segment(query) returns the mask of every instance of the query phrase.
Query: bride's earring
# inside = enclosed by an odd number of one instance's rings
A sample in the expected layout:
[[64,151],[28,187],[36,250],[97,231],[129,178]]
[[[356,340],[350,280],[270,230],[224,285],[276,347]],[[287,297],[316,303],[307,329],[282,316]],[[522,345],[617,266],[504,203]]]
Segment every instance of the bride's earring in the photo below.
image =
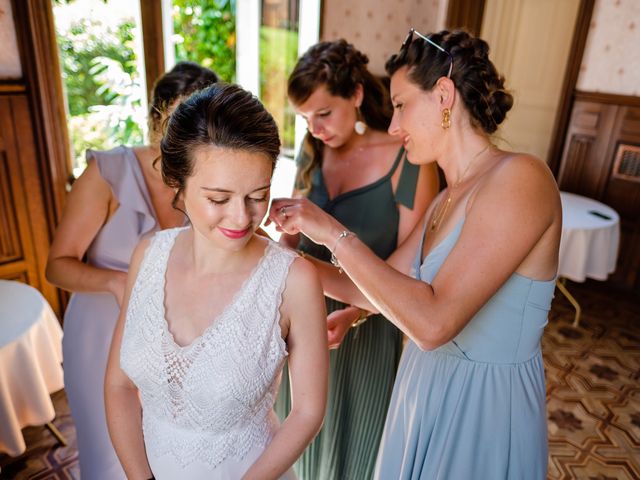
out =
[[359,135],[364,135],[367,129],[367,126],[365,122],[361,120],[362,116],[361,115],[360,108],[356,106],[357,112],[357,119],[354,125],[354,128],[355,132]]

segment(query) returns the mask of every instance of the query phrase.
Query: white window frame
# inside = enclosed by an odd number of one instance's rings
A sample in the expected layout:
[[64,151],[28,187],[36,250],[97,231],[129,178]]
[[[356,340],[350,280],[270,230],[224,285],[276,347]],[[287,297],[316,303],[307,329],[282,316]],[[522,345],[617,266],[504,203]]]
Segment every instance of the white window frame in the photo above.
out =
[[[243,87],[259,97],[260,93],[259,53],[261,12],[261,0],[237,0],[236,7],[236,82]],[[298,38],[298,58],[310,47],[319,41],[320,28],[321,0],[300,0],[299,7]],[[175,55],[173,44],[172,0],[161,0],[161,4],[163,24],[165,69],[169,71],[175,64]],[[307,130],[306,122],[300,116],[296,116],[295,123],[295,142],[294,151],[298,151]]]

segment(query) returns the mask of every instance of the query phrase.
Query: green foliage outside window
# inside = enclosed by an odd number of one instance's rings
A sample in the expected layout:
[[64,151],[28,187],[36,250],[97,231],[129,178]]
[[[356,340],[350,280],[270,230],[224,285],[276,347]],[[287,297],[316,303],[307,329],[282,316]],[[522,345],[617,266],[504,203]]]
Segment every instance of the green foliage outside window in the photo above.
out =
[[[135,24],[133,18],[124,18],[116,26],[109,26],[96,19],[83,18],[68,25],[64,28],[58,27],[56,32],[60,55],[61,68],[68,104],[68,128],[73,158],[74,174],[79,174],[85,166],[84,154],[87,149],[108,149],[121,144],[132,145],[144,143],[144,126],[146,122],[146,112],[142,109],[144,92],[137,69],[137,58],[135,53],[134,36]],[[65,2],[55,1],[59,8],[69,8]]]
[[68,32],[58,32],[58,44],[61,55],[62,73],[68,98],[69,115],[74,116],[88,112],[90,107],[94,105],[109,105],[115,100],[115,92],[99,82],[92,71],[99,63],[98,58],[108,58],[117,61],[122,67],[122,71],[130,76],[135,75],[136,67],[136,58],[133,48],[133,36],[132,31],[135,26],[133,21],[127,21],[117,26],[117,31],[106,30],[99,21],[86,19],[81,23],[72,24]]
[[230,82],[235,81],[236,62],[235,55],[236,35],[235,31],[236,17],[236,0],[173,0],[173,13],[174,31],[173,40],[175,44],[176,61],[187,60],[194,61],[205,67],[211,68],[224,80]]
[[[235,56],[236,34],[236,0],[173,0],[174,43],[175,47],[176,60],[190,60],[212,69],[225,81],[235,82],[236,60]],[[279,126],[284,148],[293,148],[295,136],[294,114],[288,102],[286,92],[287,77],[297,59],[297,32],[281,28],[277,28],[262,26],[260,32],[260,93],[261,99],[274,117]]]
[[297,31],[274,27],[262,26],[260,32],[260,87],[262,100],[274,117],[279,127],[283,149],[293,149],[295,140],[295,114],[287,98],[287,82],[288,76],[295,66],[297,59],[298,36]]

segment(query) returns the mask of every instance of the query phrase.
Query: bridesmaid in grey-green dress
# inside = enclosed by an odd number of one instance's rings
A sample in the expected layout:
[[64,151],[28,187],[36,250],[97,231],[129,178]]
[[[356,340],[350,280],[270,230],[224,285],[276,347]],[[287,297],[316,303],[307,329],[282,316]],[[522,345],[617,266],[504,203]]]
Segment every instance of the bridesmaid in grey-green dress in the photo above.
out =
[[[343,40],[316,44],[300,59],[289,79],[289,96],[297,112],[306,118],[310,130],[298,160],[297,195],[304,195],[355,233],[381,258],[388,257],[423,215],[429,202],[437,192],[437,172],[433,166],[421,168],[407,162],[402,147],[385,133],[392,114],[386,89],[366,68],[367,57]],[[344,333],[340,347],[330,352],[329,398],[323,429],[298,462],[296,469],[301,479],[366,479],[372,476],[402,346],[402,333],[382,316],[373,314],[360,326],[349,328],[360,316],[360,310],[327,298],[327,312],[338,325],[337,344]],[[317,259],[329,262],[331,255],[327,248],[315,244],[305,237],[284,237],[282,241]],[[283,383],[275,408],[279,416],[283,419],[291,409],[289,386]]]

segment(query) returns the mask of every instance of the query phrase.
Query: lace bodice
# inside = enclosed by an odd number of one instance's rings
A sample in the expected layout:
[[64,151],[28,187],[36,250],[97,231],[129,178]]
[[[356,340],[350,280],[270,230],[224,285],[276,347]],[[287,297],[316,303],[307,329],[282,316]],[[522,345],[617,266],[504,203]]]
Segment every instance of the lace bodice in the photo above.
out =
[[156,232],[147,250],[132,292],[126,317],[121,350],[121,366],[140,391],[143,413],[143,429],[147,452],[154,455],[171,455],[184,467],[195,460],[213,469],[227,458],[242,460],[250,449],[267,445],[276,427],[272,410],[286,353],[286,347],[281,337],[279,308],[288,270],[296,254],[273,242],[269,243],[262,258],[231,302],[206,330],[188,346],[182,347],[176,344],[165,320],[164,299],[165,273],[170,250],[182,228]]

